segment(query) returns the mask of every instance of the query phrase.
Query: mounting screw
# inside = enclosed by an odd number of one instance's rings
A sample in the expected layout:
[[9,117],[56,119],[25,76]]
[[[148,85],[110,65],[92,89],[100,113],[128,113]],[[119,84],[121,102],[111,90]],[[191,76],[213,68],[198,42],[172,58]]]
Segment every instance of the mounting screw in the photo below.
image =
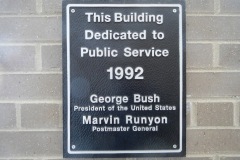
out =
[[75,13],[75,9],[71,9],[71,13]]
[[173,148],[177,148],[177,145],[175,144],[174,143]]
[[173,12],[176,13],[177,11],[177,9],[173,9]]
[[72,145],[72,149],[75,149],[77,147],[74,145]]

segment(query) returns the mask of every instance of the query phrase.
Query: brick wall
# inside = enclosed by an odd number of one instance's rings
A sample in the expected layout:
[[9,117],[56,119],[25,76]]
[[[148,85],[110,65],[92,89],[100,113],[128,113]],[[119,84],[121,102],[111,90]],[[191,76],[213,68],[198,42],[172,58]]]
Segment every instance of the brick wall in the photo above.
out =
[[[40,159],[44,160],[53,159],[62,159],[62,102],[61,39],[61,0],[0,0],[0,159]],[[240,97],[240,0],[187,0],[187,158],[173,158],[170,160],[235,160],[240,159],[240,121],[239,117]]]

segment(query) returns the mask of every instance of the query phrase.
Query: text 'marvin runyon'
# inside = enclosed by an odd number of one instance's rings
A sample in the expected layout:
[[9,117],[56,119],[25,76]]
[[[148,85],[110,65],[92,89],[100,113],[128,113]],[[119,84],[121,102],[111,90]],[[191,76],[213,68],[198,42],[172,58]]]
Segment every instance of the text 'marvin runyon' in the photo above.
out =
[[[128,125],[137,124],[142,124],[146,125],[151,126],[154,124],[167,124],[168,122],[168,118],[165,116],[159,117],[161,116],[151,116],[135,117],[131,115],[126,115],[125,118],[125,124],[130,124]],[[112,115],[104,117],[93,117],[90,115],[83,115],[82,123],[85,124],[96,124],[94,125],[103,124],[120,124],[120,117],[113,117]]]

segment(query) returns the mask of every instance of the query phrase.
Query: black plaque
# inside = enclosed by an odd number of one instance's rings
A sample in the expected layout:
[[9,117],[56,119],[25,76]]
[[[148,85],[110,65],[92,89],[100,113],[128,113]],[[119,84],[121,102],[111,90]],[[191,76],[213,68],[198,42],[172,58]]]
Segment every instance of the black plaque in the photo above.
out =
[[82,2],[75,0],[65,0],[63,4],[63,105],[64,131],[64,157],[150,157],[185,156],[186,122],[185,113],[186,107],[185,70],[185,7],[184,0],[124,1],[104,1],[104,3],[97,1]]

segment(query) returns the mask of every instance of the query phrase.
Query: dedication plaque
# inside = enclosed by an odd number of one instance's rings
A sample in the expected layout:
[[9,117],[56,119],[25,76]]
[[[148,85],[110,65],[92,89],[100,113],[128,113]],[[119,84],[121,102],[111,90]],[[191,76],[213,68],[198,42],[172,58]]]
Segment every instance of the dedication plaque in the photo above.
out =
[[183,0],[129,1],[90,2],[73,0],[65,0],[63,4],[63,105],[64,131],[64,157],[88,157],[92,158],[99,157],[155,157],[184,156],[186,148],[186,118],[185,112],[186,108],[185,69],[185,5]]

